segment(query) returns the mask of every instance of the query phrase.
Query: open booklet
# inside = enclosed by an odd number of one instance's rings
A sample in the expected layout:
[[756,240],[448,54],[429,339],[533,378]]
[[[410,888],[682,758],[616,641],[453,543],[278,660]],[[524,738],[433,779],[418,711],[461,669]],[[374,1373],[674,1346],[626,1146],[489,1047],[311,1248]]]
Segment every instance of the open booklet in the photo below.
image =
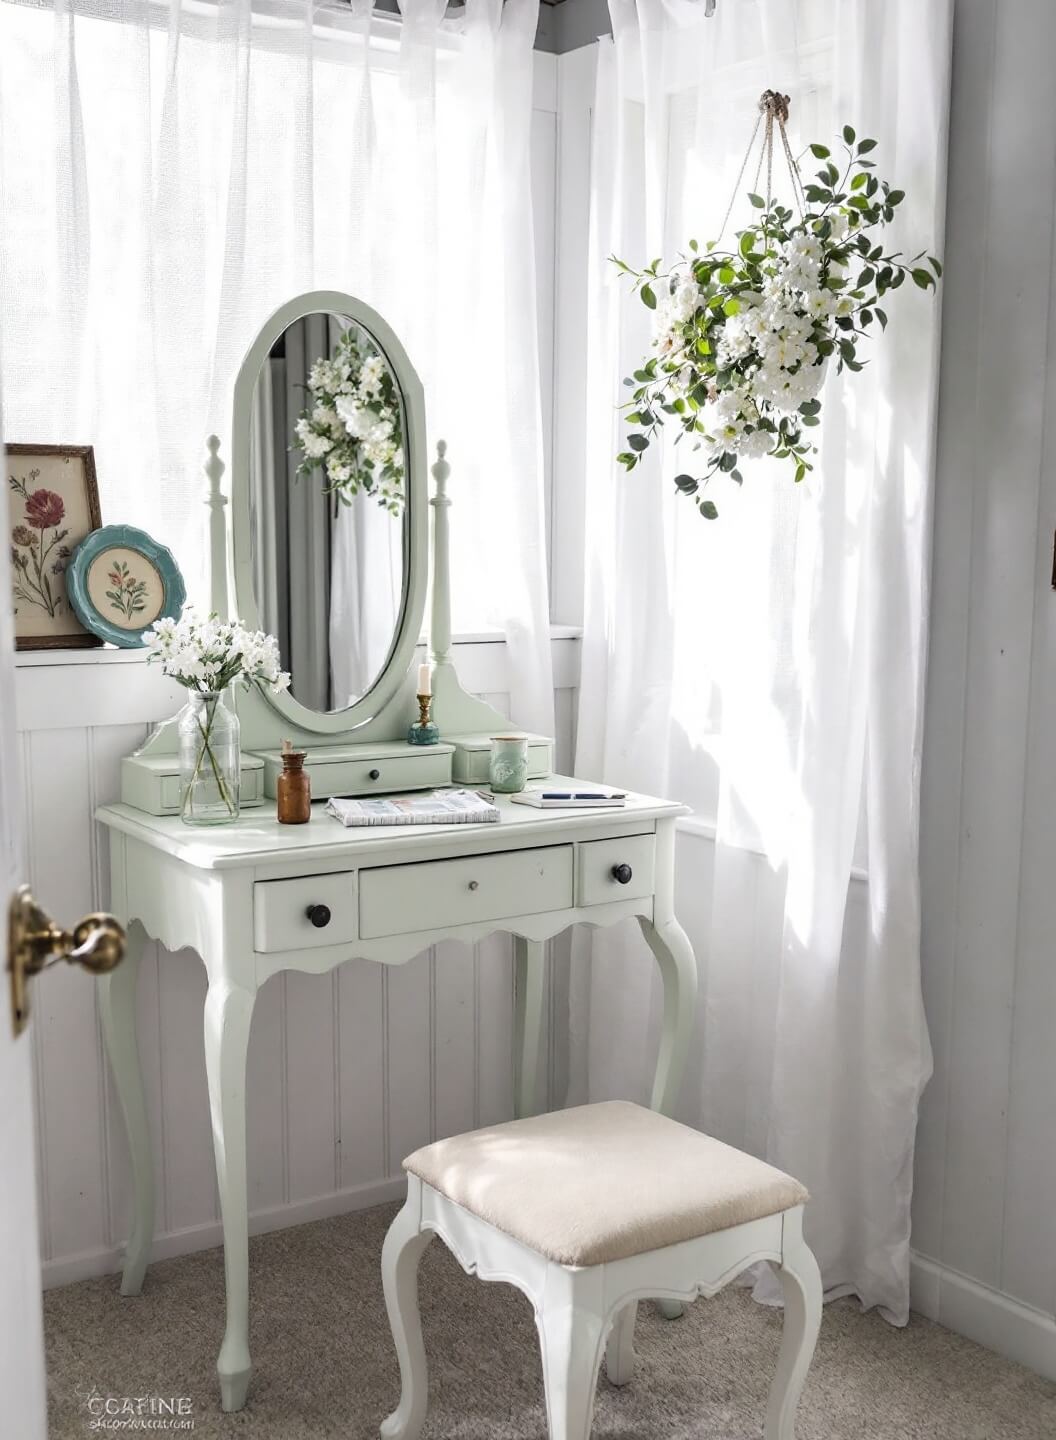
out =
[[331,798],[326,805],[327,813],[347,826],[419,825],[498,822],[501,811],[474,791],[461,789],[443,789],[380,797],[358,798]]

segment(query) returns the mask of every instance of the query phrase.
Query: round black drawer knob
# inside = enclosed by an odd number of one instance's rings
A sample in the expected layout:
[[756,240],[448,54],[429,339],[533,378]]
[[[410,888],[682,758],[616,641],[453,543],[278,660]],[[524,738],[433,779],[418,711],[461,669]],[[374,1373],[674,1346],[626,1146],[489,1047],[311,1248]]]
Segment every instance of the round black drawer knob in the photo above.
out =
[[629,883],[632,878],[632,869],[630,865],[625,863],[613,865],[611,872],[613,878],[620,884],[625,885]]
[[313,926],[317,928],[325,928],[331,920],[331,910],[327,905],[319,903],[308,906],[306,912],[307,917]]
[[380,777],[380,770],[376,768],[369,770],[368,777],[371,781],[377,781]]

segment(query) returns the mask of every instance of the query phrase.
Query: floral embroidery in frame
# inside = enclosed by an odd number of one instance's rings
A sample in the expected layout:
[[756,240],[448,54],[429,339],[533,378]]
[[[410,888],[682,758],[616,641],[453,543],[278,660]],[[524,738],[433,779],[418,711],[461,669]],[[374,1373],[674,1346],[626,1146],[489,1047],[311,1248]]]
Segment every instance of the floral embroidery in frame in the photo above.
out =
[[65,503],[60,495],[44,487],[34,487],[41,471],[32,469],[27,479],[10,475],[10,487],[24,501],[24,522],[15,525],[11,532],[15,598],[43,610],[51,619],[63,613],[68,606],[62,578],[72,552],[71,547],[64,543],[70,531],[62,526],[66,511]]

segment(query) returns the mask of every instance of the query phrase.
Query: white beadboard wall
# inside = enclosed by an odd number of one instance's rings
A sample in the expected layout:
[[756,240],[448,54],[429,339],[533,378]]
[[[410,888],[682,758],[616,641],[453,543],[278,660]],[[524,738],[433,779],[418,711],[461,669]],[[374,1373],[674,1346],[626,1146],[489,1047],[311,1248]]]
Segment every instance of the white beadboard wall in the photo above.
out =
[[[249,1192],[255,1227],[266,1229],[380,1201],[398,1193],[401,1156],[432,1138],[512,1115],[512,960],[508,939],[493,937],[470,947],[452,943],[434,946],[402,968],[350,961],[326,977],[279,975],[263,986],[256,1004],[248,1062]],[[108,859],[105,832],[92,818],[95,806],[117,797],[119,760],[144,738],[151,724],[171,714],[181,696],[138,656],[86,651],[76,662],[23,657],[16,678],[28,878],[43,904],[68,922],[108,901]],[[127,1230],[129,1183],[125,1140],[103,1050],[92,982],[82,972],[63,965],[35,982],[33,1042],[44,1282],[49,1286],[115,1268]],[[139,987],[139,1036],[155,1144],[159,1191],[157,1256],[172,1255],[220,1242],[203,1053],[204,968],[193,952],[170,953],[151,942],[142,962]],[[508,684],[505,646],[499,641],[459,644],[455,656],[466,685],[504,710]],[[570,636],[553,640],[559,764],[572,755],[577,642]],[[548,1100],[551,1063],[548,1033],[542,1067]]]

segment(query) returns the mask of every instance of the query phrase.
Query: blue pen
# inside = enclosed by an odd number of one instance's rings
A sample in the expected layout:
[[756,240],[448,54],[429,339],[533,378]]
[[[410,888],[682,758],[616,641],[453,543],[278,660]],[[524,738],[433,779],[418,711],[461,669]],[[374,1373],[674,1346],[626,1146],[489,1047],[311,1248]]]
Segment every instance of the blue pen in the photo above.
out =
[[621,799],[625,798],[624,792],[542,792],[541,798],[545,800],[600,800]]

